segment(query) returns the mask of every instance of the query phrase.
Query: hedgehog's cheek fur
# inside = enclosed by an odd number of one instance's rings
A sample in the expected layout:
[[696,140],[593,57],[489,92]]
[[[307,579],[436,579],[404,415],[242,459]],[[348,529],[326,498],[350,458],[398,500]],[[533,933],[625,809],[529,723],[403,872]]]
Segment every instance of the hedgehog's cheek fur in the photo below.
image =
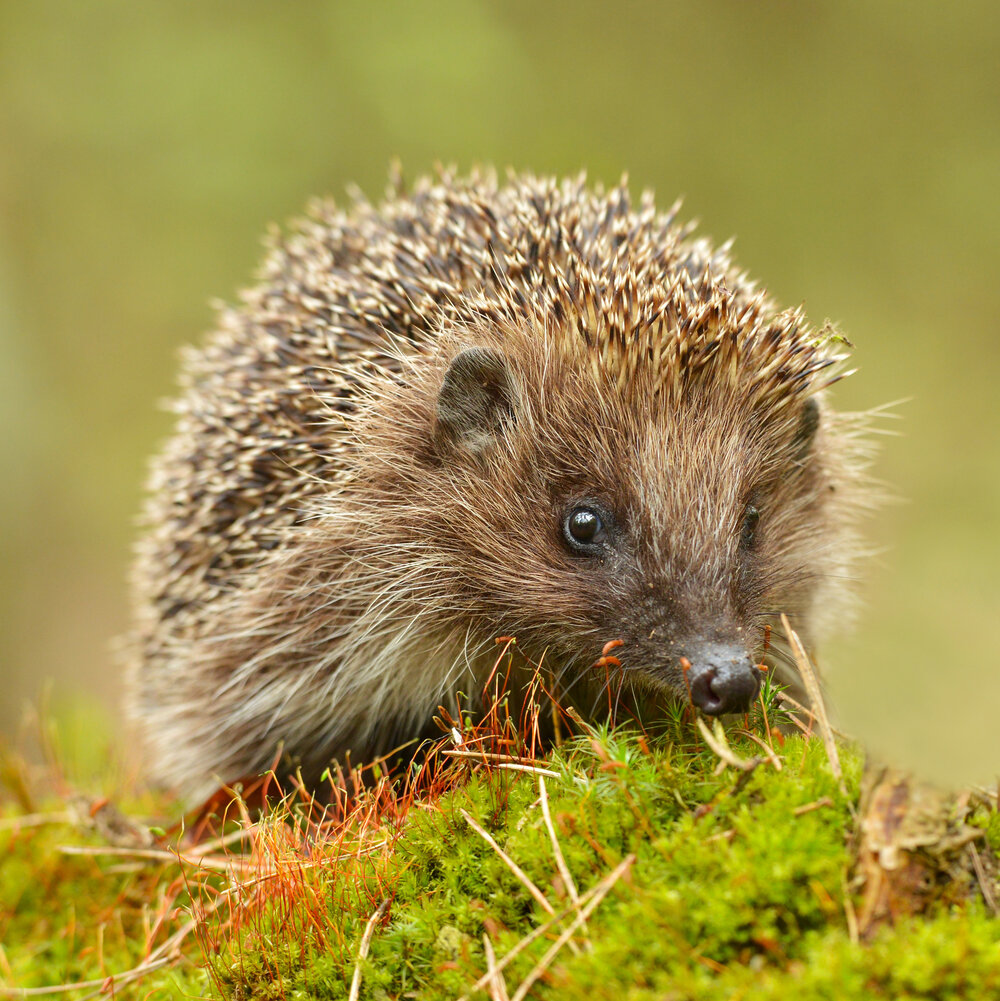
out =
[[[699,535],[684,516],[692,492],[719,507],[701,528],[739,522],[744,490],[732,491],[733,469],[741,468],[756,482],[760,463],[782,466],[780,511],[802,508],[792,495],[805,490],[803,464],[813,450],[821,419],[816,403],[804,403],[775,423],[756,418],[758,447],[750,453],[743,442],[744,422],[732,420],[730,403],[696,390],[662,410],[643,370],[622,389],[610,386],[588,358],[561,354],[521,329],[497,330],[490,327],[442,330],[439,350],[410,370],[410,379],[386,381],[359,435],[363,456],[398,456],[396,464],[375,461],[365,477],[380,505],[395,508],[394,530],[419,539],[434,539],[436,551],[450,554],[450,565],[437,580],[455,605],[475,615],[486,643],[496,635],[513,635],[533,660],[572,665],[561,677],[586,693],[623,680],[658,703],[666,699],[687,701],[699,664],[682,638],[723,640],[704,624],[740,619],[748,629],[757,619],[726,605],[715,576],[688,593],[674,591],[678,567],[668,572],[660,565],[669,553],[716,553],[715,567],[726,567],[730,540]],[[619,569],[600,573],[592,563],[570,562],[561,549],[559,527],[567,503],[581,493],[614,499],[613,510],[632,512],[629,523],[658,555],[646,572],[639,572],[644,545],[622,553]],[[622,636],[621,668],[591,670],[607,641]],[[672,596],[672,613],[655,593],[648,608],[643,600],[651,572]],[[779,587],[781,608],[799,595]],[[383,524],[384,510],[361,523]],[[694,674],[682,672],[680,657],[690,660]],[[708,449],[703,428],[715,429]],[[773,512],[768,511],[768,534],[774,534]],[[582,465],[566,458],[587,455]],[[517,552],[516,563],[503,554]]]

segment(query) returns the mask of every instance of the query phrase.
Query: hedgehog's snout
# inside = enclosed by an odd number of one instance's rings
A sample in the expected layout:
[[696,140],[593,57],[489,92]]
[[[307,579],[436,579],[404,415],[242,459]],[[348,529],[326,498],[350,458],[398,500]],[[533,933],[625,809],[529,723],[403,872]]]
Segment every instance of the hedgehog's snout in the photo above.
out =
[[759,691],[761,673],[742,646],[716,643],[709,643],[697,648],[686,658],[690,665],[686,673],[692,702],[705,713],[713,716],[746,711]]

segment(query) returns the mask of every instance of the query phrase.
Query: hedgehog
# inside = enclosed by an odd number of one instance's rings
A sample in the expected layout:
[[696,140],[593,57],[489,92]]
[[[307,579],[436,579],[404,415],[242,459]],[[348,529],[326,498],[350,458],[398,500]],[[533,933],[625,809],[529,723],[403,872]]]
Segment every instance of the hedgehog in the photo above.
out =
[[[605,715],[624,690],[636,712],[688,700],[709,716],[744,711],[758,694],[765,641],[785,612],[810,647],[844,618],[862,547],[857,524],[871,497],[864,418],[831,410],[825,390],[845,373],[846,342],[832,327],[812,328],[801,309],[780,309],[731,261],[729,244],[716,248],[645,193],[634,204],[625,181],[610,189],[573,179],[442,170],[408,187],[397,177],[378,206],[354,192],[349,209],[321,200],[284,235],[273,233],[259,279],[201,347],[184,355],[174,434],[156,460],[134,569],[129,711],[148,749],[151,775],[193,797],[266,769],[282,754],[314,783],[332,761],[375,759],[425,734],[438,707],[481,689],[497,664],[497,637],[514,637],[524,664],[544,665],[554,691],[590,719]],[[516,665],[508,668],[512,692],[528,683]],[[780,642],[769,658],[780,669]]]

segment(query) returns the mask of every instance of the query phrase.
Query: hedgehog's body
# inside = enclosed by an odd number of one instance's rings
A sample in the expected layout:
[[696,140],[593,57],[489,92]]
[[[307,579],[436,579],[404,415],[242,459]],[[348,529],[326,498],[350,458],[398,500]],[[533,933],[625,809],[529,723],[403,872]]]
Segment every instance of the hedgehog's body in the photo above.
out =
[[717,252],[655,212],[650,199],[633,209],[623,188],[603,195],[575,182],[441,178],[375,208],[362,203],[346,214],[323,206],[270,256],[261,281],[203,349],[188,356],[178,431],[155,469],[149,524],[137,567],[137,651],[132,708],[151,745],[155,774],[192,792],[266,768],[280,744],[312,774],[349,749],[355,759],[388,750],[421,731],[440,702],[459,689],[472,694],[495,662],[495,637],[514,634],[531,659],[545,661],[584,706],[608,679],[592,667],[607,641],[621,639],[612,676],[641,691],[683,693],[693,681],[695,700],[710,713],[741,707],[756,690],[752,666],[765,625],[786,611],[807,634],[837,609],[857,549],[851,525],[865,495],[850,423],[814,402],[839,360],[797,313],[779,313]]

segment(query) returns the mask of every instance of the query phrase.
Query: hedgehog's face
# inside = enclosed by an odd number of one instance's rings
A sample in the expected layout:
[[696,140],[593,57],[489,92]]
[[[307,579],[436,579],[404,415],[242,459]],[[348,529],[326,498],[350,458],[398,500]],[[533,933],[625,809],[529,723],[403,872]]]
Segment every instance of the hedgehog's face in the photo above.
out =
[[[662,546],[643,536],[642,519],[636,512],[612,513],[606,501],[589,498],[567,503],[562,521],[563,541],[569,553],[580,561],[581,572],[617,564],[647,565],[645,588],[638,576],[616,574],[608,589],[619,605],[609,618],[617,620],[617,636],[603,647],[595,668],[606,670],[610,678],[619,674],[617,667],[638,675],[655,689],[665,687],[685,696],[710,716],[745,710],[758,691],[760,673],[749,650],[752,640],[733,613],[731,590],[714,582],[706,596],[703,581],[689,577],[686,587],[655,571],[656,554],[650,559],[641,549],[662,550]],[[748,555],[754,546],[759,512],[755,504],[748,503],[744,512],[739,544],[740,555]],[[691,601],[697,593],[699,600],[694,608]]]
[[692,700],[708,714],[742,711],[757,694],[761,674],[757,667],[765,624],[781,612],[807,612],[829,529],[823,511],[828,484],[815,444],[821,416],[812,397],[774,412],[742,412],[735,399],[706,385],[670,412],[638,376],[634,385],[611,392],[590,366],[541,356],[535,366],[488,347],[458,352],[449,365],[437,398],[436,438],[444,472],[461,494],[466,521],[453,527],[452,552],[459,552],[468,599],[489,629],[516,633],[522,643],[559,660]]

